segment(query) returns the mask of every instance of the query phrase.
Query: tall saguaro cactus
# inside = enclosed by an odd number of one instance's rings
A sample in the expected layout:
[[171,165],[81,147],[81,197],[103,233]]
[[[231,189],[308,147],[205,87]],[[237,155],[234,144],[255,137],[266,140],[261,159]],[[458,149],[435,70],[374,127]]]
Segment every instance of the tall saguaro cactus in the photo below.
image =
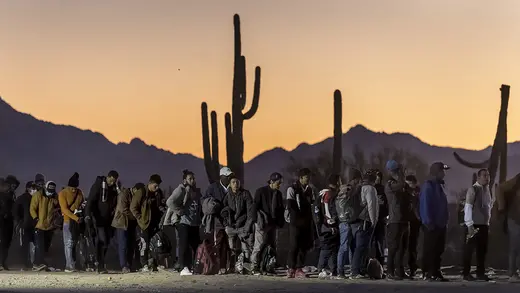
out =
[[335,90],[334,95],[334,128],[333,132],[334,136],[333,149],[333,172],[336,174],[341,174],[343,158],[342,153],[342,96],[340,90]]
[[208,110],[207,105],[204,101],[201,106],[202,128],[203,151],[204,155],[204,162],[207,175],[210,183],[217,181],[219,178],[219,170],[220,166],[219,161],[218,128],[217,119],[217,113],[214,111],[211,112],[211,141],[210,138],[210,134],[208,116]]
[[244,161],[243,157],[244,151],[244,145],[243,130],[244,120],[249,120],[256,114],[259,104],[261,69],[257,66],[255,69],[255,77],[252,101],[251,107],[248,111],[244,111],[247,103],[246,78],[246,58],[242,54],[241,34],[240,25],[240,18],[238,14],[234,14],[234,70],[232,96],[232,108],[231,113],[226,113],[225,117],[227,152],[227,159],[228,165],[238,178],[243,182],[244,180]]
[[[234,67],[232,97],[232,106],[231,113],[225,113],[226,143],[227,164],[239,179],[244,183],[244,145],[243,130],[244,120],[249,120],[256,114],[259,104],[260,90],[261,68],[257,66],[255,69],[255,77],[252,101],[249,111],[244,111],[247,103],[246,72],[246,58],[242,54],[242,50],[240,24],[240,18],[238,14],[235,14],[233,19],[234,25]],[[207,107],[206,103],[202,103],[202,118],[204,158],[206,169],[210,183],[218,179],[218,148],[215,150],[215,144],[218,143],[218,136],[216,130],[212,132],[214,134],[212,143],[213,149],[217,152],[210,153],[209,131],[207,123]],[[215,125],[211,127],[216,129],[216,113],[212,112],[212,122],[215,115]]]
[[477,169],[484,168],[488,168],[490,175],[490,186],[493,186],[494,182],[499,165],[500,165],[500,176],[499,181],[500,183],[505,181],[507,177],[507,120],[508,106],[510,91],[510,85],[502,85],[500,89],[501,93],[501,105],[496,134],[492,148],[491,154],[489,159],[483,162],[475,163],[464,160],[454,151],[454,158],[461,164],[467,167]]

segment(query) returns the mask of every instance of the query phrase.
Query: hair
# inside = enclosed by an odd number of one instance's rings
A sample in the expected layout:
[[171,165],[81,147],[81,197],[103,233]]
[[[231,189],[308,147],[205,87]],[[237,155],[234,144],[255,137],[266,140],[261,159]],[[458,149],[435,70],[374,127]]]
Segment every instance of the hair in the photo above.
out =
[[107,178],[108,177],[112,177],[116,179],[120,178],[119,177],[119,173],[117,171],[113,170],[109,171]]
[[478,178],[479,177],[482,176],[482,173],[487,172],[488,172],[488,169],[486,168],[481,168],[483,169],[479,169],[477,173]]
[[183,175],[182,179],[184,180],[190,175],[194,176],[194,173],[191,171],[187,169],[186,169],[182,171]]
[[311,172],[309,168],[303,168],[298,171],[298,175],[300,178],[306,176],[310,176],[311,174]]
[[365,180],[369,182],[375,182],[375,181],[377,177],[375,173],[370,171],[371,170],[367,171],[364,175],[363,173],[363,180]]
[[355,168],[351,168],[349,173],[349,179],[351,180],[362,179],[362,175],[361,171]]
[[415,175],[408,175],[405,177],[405,181],[409,181],[413,183],[417,183],[417,179]]
[[332,174],[328,176],[328,184],[331,185],[337,185],[340,179],[340,175],[338,174]]
[[150,176],[149,182],[151,183],[155,183],[159,185],[162,183],[162,179],[161,179],[160,175],[156,174],[154,174]]

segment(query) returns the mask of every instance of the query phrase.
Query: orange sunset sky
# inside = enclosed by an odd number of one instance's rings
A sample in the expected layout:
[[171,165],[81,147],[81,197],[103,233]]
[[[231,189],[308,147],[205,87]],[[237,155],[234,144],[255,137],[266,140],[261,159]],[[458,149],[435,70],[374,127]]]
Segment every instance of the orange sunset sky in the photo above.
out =
[[152,1],[116,0],[65,1],[49,0],[1,0],[0,5],[0,95],[17,110],[31,114],[39,119],[101,132],[112,142],[128,141],[137,136],[148,143],[175,152],[202,154],[200,104],[206,100],[211,110],[218,110],[222,161],[224,157],[224,113],[231,108],[233,40],[232,14],[239,13],[242,21],[243,51],[247,59],[249,98],[252,94],[254,66],[262,66],[262,84],[259,110],[254,118],[245,124],[245,160],[250,159],[265,150],[277,146],[292,149],[302,142],[314,143],[332,135],[332,92],[339,88],[343,94],[343,131],[358,123],[378,131],[412,133],[428,143],[478,149],[491,144],[496,129],[501,83],[512,85],[509,111],[509,142],[520,138],[520,80],[520,1],[455,0],[381,0],[377,1],[341,0],[186,0]]

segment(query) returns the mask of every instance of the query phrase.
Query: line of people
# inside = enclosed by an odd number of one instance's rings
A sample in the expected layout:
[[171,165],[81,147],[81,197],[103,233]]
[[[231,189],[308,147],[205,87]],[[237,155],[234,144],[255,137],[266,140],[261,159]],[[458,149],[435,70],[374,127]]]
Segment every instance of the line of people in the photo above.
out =
[[[450,167],[440,162],[431,165],[429,178],[420,186],[414,175],[405,175],[404,167],[391,159],[385,166],[390,177],[384,182],[381,170],[368,170],[363,173],[355,169],[350,170],[347,182],[343,183],[340,174],[331,174],[328,179],[328,186],[319,191],[313,189],[310,170],[306,168],[299,170],[298,179],[288,187],[285,198],[280,190],[284,177],[279,173],[273,173],[265,185],[251,194],[227,166],[220,169],[220,180],[212,183],[203,195],[196,184],[195,174],[187,169],[183,172],[181,182],[168,197],[164,197],[160,188],[163,179],[157,174],[151,176],[146,184],[138,183],[129,188],[122,188],[117,171],[97,177],[86,198],[79,188],[79,174],[75,173],[69,180],[67,186],[58,193],[54,181],[47,181],[38,173],[34,181],[27,184],[25,193],[15,198],[15,192],[20,184],[13,175],[0,181],[0,270],[8,269],[5,262],[14,230],[20,235],[25,267],[38,271],[49,269],[45,260],[54,233],[62,229],[66,272],[75,272],[78,246],[83,269],[106,273],[106,253],[112,238],[116,238],[120,268],[124,274],[130,272],[135,264],[133,259],[139,258],[140,271],[152,271],[162,267],[170,267],[167,256],[175,254],[177,258],[175,266],[182,275],[240,273],[260,274],[273,273],[276,266],[277,230],[288,224],[289,238],[289,250],[287,260],[287,278],[307,278],[307,273],[303,269],[306,263],[307,253],[314,248],[315,241],[319,241],[320,249],[318,264],[319,278],[355,279],[371,277],[366,265],[372,257],[384,265],[385,258],[384,247],[388,249],[386,279],[397,280],[414,278],[419,267],[417,263],[417,249],[420,230],[424,236],[422,263],[423,279],[434,281],[447,281],[440,271],[441,257],[444,251],[448,218],[448,205],[444,185],[445,172]],[[463,275],[465,280],[489,280],[484,272],[484,266],[491,209],[494,201],[489,190],[489,172],[483,169],[478,172],[478,181],[468,190],[463,218],[466,234]],[[472,252],[477,249],[477,278],[472,277],[469,270]],[[345,265],[351,264],[351,275],[345,275]],[[405,273],[406,261],[410,272]],[[408,262],[403,258],[408,251]],[[177,249],[171,252],[174,242]]]

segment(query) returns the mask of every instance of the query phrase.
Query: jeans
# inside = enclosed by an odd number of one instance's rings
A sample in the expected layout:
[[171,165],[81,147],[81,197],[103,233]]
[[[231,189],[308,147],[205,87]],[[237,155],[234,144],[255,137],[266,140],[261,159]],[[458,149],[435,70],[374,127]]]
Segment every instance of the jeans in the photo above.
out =
[[510,277],[516,275],[517,268],[520,267],[519,257],[520,255],[520,224],[511,219],[508,219],[508,226],[509,248],[509,254],[508,259],[509,265],[509,269],[508,271]]
[[64,223],[63,226],[63,238],[65,257],[66,265],[66,269],[72,270],[75,269],[76,261],[76,241],[73,239],[69,223]]
[[350,225],[353,237],[352,241],[354,246],[352,261],[351,268],[352,266],[352,275],[358,275],[364,273],[366,267],[367,261],[367,256],[371,234],[373,228],[370,222],[366,221],[362,221]]
[[136,235],[136,223],[129,223],[127,229],[116,229],[116,235],[118,247],[119,264],[121,268],[125,268],[125,267],[130,269],[132,266],[135,253]]
[[37,265],[46,265],[45,260],[45,255],[48,251],[50,247],[52,241],[53,231],[51,230],[48,231],[44,230],[35,229],[35,259],[34,264]]
[[352,262],[352,257],[353,237],[351,227],[348,223],[340,223],[339,227],[340,239],[339,248],[337,256],[337,271],[338,275],[342,276],[345,274],[344,269],[345,265]]

